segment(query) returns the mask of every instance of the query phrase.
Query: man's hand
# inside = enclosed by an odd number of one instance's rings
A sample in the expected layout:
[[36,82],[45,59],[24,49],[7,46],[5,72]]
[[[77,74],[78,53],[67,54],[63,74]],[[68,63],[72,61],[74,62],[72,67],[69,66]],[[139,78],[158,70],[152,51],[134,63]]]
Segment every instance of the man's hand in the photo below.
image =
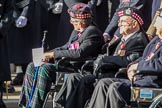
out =
[[55,52],[52,51],[44,53],[44,57],[42,61],[45,62],[49,62],[50,59],[54,58],[54,53]]
[[149,39],[150,42],[153,38],[153,36],[149,34],[147,34],[147,35]]
[[20,16],[16,21],[16,27],[19,28],[25,27],[27,24],[27,18],[23,16]]
[[107,42],[111,40],[107,37],[109,37],[108,33],[103,33],[103,35],[105,43],[107,43]]
[[95,61],[93,63],[94,73],[93,73],[95,76],[98,71],[97,70],[99,69],[103,62],[103,59],[105,55],[99,55]]
[[[133,64],[128,68],[127,75],[129,80],[132,80],[134,74],[136,73],[137,69],[138,63],[134,64]],[[133,80],[134,80],[135,82],[136,78],[135,76]]]

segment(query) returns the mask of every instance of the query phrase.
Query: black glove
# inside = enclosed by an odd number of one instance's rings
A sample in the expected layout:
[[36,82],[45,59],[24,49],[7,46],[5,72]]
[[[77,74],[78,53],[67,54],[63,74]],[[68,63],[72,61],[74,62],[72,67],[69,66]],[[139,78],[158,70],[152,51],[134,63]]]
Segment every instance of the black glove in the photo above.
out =
[[26,17],[22,16],[21,16],[15,21],[16,25],[17,28],[22,28],[26,26],[27,24],[28,19]]
[[93,73],[95,76],[97,72],[98,73],[101,66],[102,66],[103,62],[103,60],[106,55],[99,55],[95,61],[94,62],[93,66],[94,70]]

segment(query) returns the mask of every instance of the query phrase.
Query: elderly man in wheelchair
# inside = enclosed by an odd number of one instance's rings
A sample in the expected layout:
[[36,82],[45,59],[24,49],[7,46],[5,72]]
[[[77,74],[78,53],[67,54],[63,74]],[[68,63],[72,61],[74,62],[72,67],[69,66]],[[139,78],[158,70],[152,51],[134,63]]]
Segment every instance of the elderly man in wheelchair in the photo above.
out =
[[[83,74],[76,73],[70,74],[60,90],[56,96],[55,101],[56,102],[60,104],[66,108],[83,108],[86,101],[90,97],[92,93],[94,88],[93,83],[95,83],[96,73],[95,73],[98,68],[99,67],[100,67],[100,64],[106,64],[106,68],[102,69],[101,68],[103,75],[99,75],[99,77],[103,78],[104,77],[114,77],[114,75],[118,70],[118,69],[123,67],[127,67],[128,64],[142,56],[144,49],[148,43],[147,37],[143,31],[142,31],[141,27],[143,23],[142,19],[138,10],[134,8],[127,7],[123,12],[123,10],[119,10],[118,14],[120,18],[118,23],[122,37],[117,39],[114,43],[110,42],[111,44],[109,47],[110,51],[110,55],[104,54],[98,56],[97,59],[91,61],[87,61],[86,63],[87,65],[84,64],[82,70]],[[97,68],[93,68],[93,63],[94,64],[98,64],[97,66],[95,65],[94,67],[98,67]],[[108,68],[109,72],[106,72]],[[99,105],[97,108],[101,108]],[[92,74],[94,71],[94,75]]]
[[[128,78],[129,79],[115,78],[109,78],[101,79],[96,86],[92,96],[89,104],[89,108],[124,108],[126,107],[131,108],[129,107],[136,108],[162,108],[162,103],[161,105],[162,99],[162,89],[156,89],[160,87],[162,87],[162,11],[160,10],[159,9],[160,13],[156,20],[155,25],[155,26],[157,30],[156,32],[157,36],[153,39],[151,41],[147,46],[145,49],[142,57],[134,62],[130,64],[126,70]],[[152,104],[150,103],[153,102]]]
[[[19,104],[20,107],[23,108],[27,107],[28,108],[42,108],[47,94],[50,90],[52,81],[55,81],[56,77],[56,72],[61,71],[63,71],[59,67],[59,70],[57,64],[54,64],[54,62],[50,62],[52,58],[53,59],[61,59],[63,56],[72,60],[76,60],[84,61],[84,59],[97,56],[99,51],[101,48],[104,42],[101,31],[93,24],[92,14],[91,10],[89,6],[83,3],[79,3],[74,5],[68,9],[68,12],[70,16],[70,21],[74,28],[74,29],[68,42],[63,46],[55,49],[44,54],[46,56],[42,59],[44,63],[38,68],[36,68],[37,70],[35,73],[35,67],[33,63],[30,63],[27,68],[22,87]],[[64,66],[69,65],[71,65],[68,63],[63,63]],[[33,75],[37,72],[38,72],[37,76]]]

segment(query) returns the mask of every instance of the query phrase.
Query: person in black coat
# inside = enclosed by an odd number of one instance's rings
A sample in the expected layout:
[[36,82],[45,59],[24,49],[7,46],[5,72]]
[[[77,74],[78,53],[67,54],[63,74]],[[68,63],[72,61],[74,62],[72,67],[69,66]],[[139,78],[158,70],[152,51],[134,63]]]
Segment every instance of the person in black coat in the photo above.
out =
[[[33,43],[34,39],[32,24],[33,8],[29,8],[29,5],[34,5],[33,0],[11,0],[14,12],[13,11],[13,16],[12,16],[14,20],[9,30],[9,35],[8,39],[9,41],[8,45],[9,53],[9,57],[10,63],[14,63],[16,66],[16,71],[17,75],[13,81],[12,82],[13,85],[21,85],[23,80],[23,77],[25,73],[26,68],[28,63],[32,61],[32,53],[31,51],[33,47]],[[21,68],[22,65],[22,70],[19,70],[18,72],[17,68]]]
[[[146,31],[149,26],[151,22],[151,12],[152,0],[120,0],[120,3],[117,9],[118,10],[119,8],[126,7],[134,7],[141,11],[141,12],[143,16],[144,24],[143,29],[144,27],[144,31],[145,29]],[[119,18],[117,14],[117,11],[116,11],[113,16],[112,19],[108,25],[106,29],[103,34],[104,38],[105,38],[105,42],[107,42],[107,41],[112,39],[114,37],[112,36],[116,36],[119,37],[120,35],[117,29],[118,28],[117,26],[117,22]],[[147,11],[147,15],[146,13]]]
[[113,16],[116,11],[117,7],[118,8],[120,1],[118,0],[109,0],[112,4],[111,3],[111,7],[110,20],[111,20]]
[[[57,4],[61,4],[58,6],[62,6],[63,5],[62,0],[35,0],[35,7],[34,12],[35,14],[33,20],[34,20],[33,24],[34,30],[34,36],[35,36],[37,41],[34,43],[34,47],[40,47],[41,45],[41,41],[43,38],[43,32],[46,31],[47,31],[47,33],[45,43],[45,51],[48,51],[53,49],[61,45],[61,46],[67,42],[68,38],[68,36],[60,37],[58,34],[58,29],[60,21],[60,17],[61,13],[55,12],[56,6]],[[68,23],[68,20],[67,21]]]
[[10,67],[9,62],[8,56],[7,43],[7,32],[10,24],[9,24],[11,19],[9,18],[11,18],[12,10],[11,1],[9,0],[1,0],[0,3],[0,108],[6,108],[6,107],[3,101],[3,87],[4,81],[10,81],[11,79]]
[[153,0],[152,5],[152,10],[151,14],[152,20],[154,18],[156,11],[160,8],[161,2],[161,0]]
[[[59,38],[63,38],[67,40],[68,38],[67,36],[70,36],[70,34],[73,29],[72,25],[68,22],[69,18],[68,16],[67,9],[74,4],[80,2],[88,4],[92,9],[93,11],[93,15],[94,21],[97,25],[99,29],[103,32],[104,32],[105,28],[106,28],[108,23],[109,23],[108,14],[108,0],[63,0],[63,9],[60,17],[60,21],[58,29],[58,34]],[[63,44],[58,41],[57,40],[57,44],[59,45]],[[66,37],[65,35],[66,34]]]
[[57,69],[57,65],[49,62],[49,60],[53,59],[54,58],[55,60],[60,58],[65,57],[76,60],[81,60],[85,58],[97,56],[99,50],[103,44],[104,43],[101,31],[94,25],[92,23],[92,12],[90,8],[86,4],[82,3],[79,3],[69,8],[68,11],[70,15],[70,21],[72,25],[73,23],[74,29],[68,42],[64,46],[57,48],[45,53],[44,56],[45,56],[43,59],[44,63],[40,66],[38,72],[37,81],[35,85],[35,89],[33,93],[33,97],[32,100],[29,100],[29,93],[31,89],[31,86],[33,82],[33,77],[35,72],[35,68],[33,63],[29,64],[26,72],[24,80],[20,97],[19,106],[21,107],[25,106],[26,107],[29,105],[32,108],[42,108],[45,99],[47,94],[50,90],[52,81],[55,81],[56,73],[54,72],[58,71]]
[[157,33],[157,36],[151,40],[151,41],[147,46],[145,49],[142,57],[136,61],[130,64],[130,65],[128,68],[127,73],[128,79],[108,78],[100,80],[95,88],[95,89],[91,98],[90,104],[89,108],[99,108],[97,107],[104,108],[122,108],[126,105],[129,105],[130,103],[130,92],[131,80],[134,80],[134,86],[139,87],[148,87],[152,88],[161,87],[162,85],[162,79],[158,76],[146,75],[144,76],[138,75],[132,79],[132,76],[138,71],[136,70],[142,71],[142,70],[147,72],[148,71],[158,72],[162,72],[162,68],[161,64],[162,60],[162,17],[159,17],[158,15],[158,20],[156,20],[155,26],[157,30],[156,35]]
[[[107,54],[99,55],[95,61],[94,62],[94,66],[96,63],[99,67],[102,64],[106,63],[107,65],[100,71],[104,74],[98,77],[101,77],[99,78],[106,77],[114,77],[114,75],[118,70],[120,68],[128,67],[126,66],[131,62],[135,60],[139,57],[142,56],[143,51],[148,42],[148,38],[147,40],[145,33],[140,29],[140,27],[143,23],[142,19],[141,18],[137,13],[136,15],[138,16],[133,16],[136,11],[135,12],[132,8],[128,8],[128,10],[124,17],[123,14],[119,14],[120,18],[118,22],[118,25],[120,29],[120,33],[124,36],[112,43],[109,47],[111,49],[115,49],[114,53],[111,53],[108,57]],[[57,103],[58,103],[67,108],[83,108],[86,101],[90,97],[93,90],[93,83],[95,83],[95,80],[96,76],[88,73],[83,75],[79,73],[73,73],[75,74],[70,74],[67,79],[64,83],[61,89],[56,96],[55,101]],[[93,70],[93,72],[96,67],[95,65],[92,70]],[[137,18],[137,17],[141,19],[137,19]],[[96,74],[98,73],[93,73]]]

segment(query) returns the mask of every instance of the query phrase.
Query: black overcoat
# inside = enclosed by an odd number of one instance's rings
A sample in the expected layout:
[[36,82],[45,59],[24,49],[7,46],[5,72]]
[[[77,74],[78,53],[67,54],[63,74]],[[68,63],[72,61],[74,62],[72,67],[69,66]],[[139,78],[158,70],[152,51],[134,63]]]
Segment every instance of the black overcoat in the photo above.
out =
[[[10,67],[8,57],[7,42],[7,35],[6,33],[4,35],[4,32],[6,32],[6,30],[7,29],[1,29],[0,32],[0,81],[7,81],[11,79]],[[11,11],[10,8],[11,10],[10,0],[1,0],[0,3],[1,7],[0,5],[0,14],[1,18],[0,16],[0,21],[3,20],[4,20],[4,16],[10,12]]]
[[[61,38],[65,39],[65,37],[67,37],[66,40],[68,39],[68,35],[69,37],[71,33],[73,29],[73,28],[69,21],[70,19],[69,20],[69,15],[67,11],[70,6],[78,2],[87,3],[90,1],[96,1],[94,0],[64,0],[63,4],[64,2],[64,4],[62,13],[60,18],[60,22],[58,30],[58,36]],[[94,20],[95,20],[98,27],[102,32],[104,31],[108,23],[108,1],[106,0],[98,0],[98,3],[95,9],[97,11],[94,13],[97,13],[93,16],[95,16]],[[95,7],[96,4],[91,4]]]
[[[9,30],[9,34],[8,38],[9,42],[9,58],[11,63],[19,64],[28,63],[32,61],[32,50],[34,38],[35,38],[33,34],[34,31],[33,30],[32,22],[33,12],[33,8],[28,8],[28,9],[24,11],[24,7],[20,7],[22,8],[16,6],[16,3],[23,1],[24,0],[13,0],[12,4],[14,8],[14,11],[16,14],[17,15],[13,14],[13,18],[14,20]],[[17,28],[15,25],[15,20],[17,20],[19,16],[25,16],[28,20],[27,25],[25,27],[21,28]],[[31,2],[26,6],[33,5],[34,5],[33,2],[35,1],[31,0],[30,0]]]
[[[103,40],[102,34],[100,30],[96,27],[92,25],[91,25],[89,26],[81,33],[81,37],[76,40],[73,42],[72,42],[74,38],[77,34],[77,31],[74,30],[71,34],[69,41],[63,46],[58,48],[54,49],[54,55],[55,59],[59,59],[60,58],[65,57],[73,59],[78,59],[76,60],[81,59],[79,60],[90,57],[94,57],[97,56],[100,51],[101,47],[103,44],[104,43]],[[79,43],[79,48],[77,49],[73,49],[69,50],[69,45],[75,42]]]
[[[65,43],[67,40],[68,39],[67,36],[61,37],[58,35],[58,27],[60,18],[60,14],[56,14],[52,13],[52,9],[48,9],[50,8],[50,5],[48,3],[49,0],[37,0],[35,3],[35,9],[34,14],[35,12],[34,19],[34,36],[38,37],[37,38],[37,41],[34,46],[36,47],[40,47],[41,45],[41,41],[43,37],[43,33],[46,29],[48,32],[46,36],[45,43],[45,48],[46,52],[48,50],[54,49],[54,48],[59,46],[65,44]],[[51,0],[51,4],[54,4],[58,2],[60,0]]]

